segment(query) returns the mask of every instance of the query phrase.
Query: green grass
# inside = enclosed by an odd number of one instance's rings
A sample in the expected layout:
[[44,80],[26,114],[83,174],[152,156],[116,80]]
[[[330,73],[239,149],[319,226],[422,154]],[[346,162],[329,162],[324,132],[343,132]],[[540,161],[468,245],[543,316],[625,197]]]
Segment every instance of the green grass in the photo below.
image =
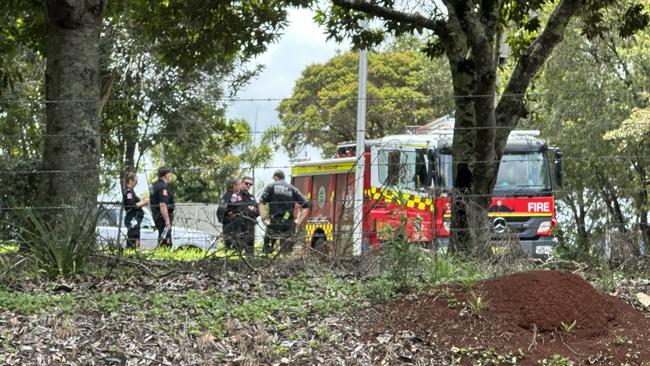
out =
[[216,337],[221,337],[225,334],[224,325],[227,318],[236,319],[244,323],[258,322],[281,329],[291,327],[282,323],[282,318],[288,316],[295,319],[304,320],[314,313],[329,315],[336,312],[351,310],[360,305],[366,296],[365,286],[359,282],[348,282],[332,277],[310,278],[305,276],[279,280],[273,297],[261,290],[243,295],[238,291],[224,292],[217,289],[206,291],[190,290],[186,292],[156,292],[144,293],[132,290],[106,294],[98,293],[74,293],[58,295],[43,293],[27,293],[4,290],[0,290],[0,309],[6,309],[21,315],[31,315],[44,312],[74,314],[89,314],[103,313],[114,318],[133,314],[138,318],[154,321],[162,326],[171,326],[180,319],[189,319],[189,330],[197,334],[204,331],[209,331]]

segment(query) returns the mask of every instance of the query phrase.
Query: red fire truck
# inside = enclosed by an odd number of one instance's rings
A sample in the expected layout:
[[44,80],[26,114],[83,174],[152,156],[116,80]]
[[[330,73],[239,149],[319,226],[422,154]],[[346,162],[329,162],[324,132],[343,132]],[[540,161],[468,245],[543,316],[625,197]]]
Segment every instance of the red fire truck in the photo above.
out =
[[[376,247],[380,244],[386,224],[396,228],[402,220],[395,213],[399,206],[400,213],[408,215],[407,233],[410,240],[446,246],[449,238],[451,214],[449,192],[453,186],[452,165],[453,118],[445,117],[420,127],[410,134],[394,135],[367,141],[363,161],[365,165],[363,219],[363,248]],[[492,228],[492,236],[495,240],[506,235],[516,235],[525,251],[532,257],[546,256],[557,243],[550,233],[556,223],[553,190],[561,185],[561,150],[550,147],[538,137],[539,131],[516,130],[511,132],[501,162],[488,213]],[[337,157],[327,160],[296,163],[292,168],[292,181],[312,202],[305,226],[307,244],[313,247],[333,248],[338,243],[351,243],[354,226],[353,216],[356,154],[353,143],[339,145]],[[420,222],[414,228],[413,222]]]

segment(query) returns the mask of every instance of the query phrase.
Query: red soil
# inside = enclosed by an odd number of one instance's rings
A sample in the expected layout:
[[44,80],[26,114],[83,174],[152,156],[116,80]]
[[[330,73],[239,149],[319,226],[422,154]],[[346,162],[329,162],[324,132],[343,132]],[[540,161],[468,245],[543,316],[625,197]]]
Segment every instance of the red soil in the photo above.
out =
[[[520,348],[525,355],[521,365],[538,365],[537,361],[558,354],[573,360],[576,364],[619,365],[626,362],[630,365],[650,364],[650,320],[620,299],[603,294],[577,275],[554,271],[531,271],[479,282],[472,291],[487,300],[487,306],[478,317],[467,313],[466,306],[469,291],[458,286],[439,291],[432,297],[401,298],[379,309],[380,319],[373,319],[368,336],[373,337],[379,333],[410,330],[437,345],[447,347],[491,349],[501,354],[517,353]],[[568,333],[562,331],[562,323],[571,324],[575,320],[575,327]],[[468,365],[478,361],[463,357],[462,364]]]

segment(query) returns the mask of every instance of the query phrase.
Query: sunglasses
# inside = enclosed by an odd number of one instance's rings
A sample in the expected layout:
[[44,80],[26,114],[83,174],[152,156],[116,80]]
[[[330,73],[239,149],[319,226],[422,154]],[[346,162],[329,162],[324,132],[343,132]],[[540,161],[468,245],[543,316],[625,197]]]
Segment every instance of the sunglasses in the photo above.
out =
[[251,182],[244,182],[242,183],[248,186],[252,186],[254,184]]

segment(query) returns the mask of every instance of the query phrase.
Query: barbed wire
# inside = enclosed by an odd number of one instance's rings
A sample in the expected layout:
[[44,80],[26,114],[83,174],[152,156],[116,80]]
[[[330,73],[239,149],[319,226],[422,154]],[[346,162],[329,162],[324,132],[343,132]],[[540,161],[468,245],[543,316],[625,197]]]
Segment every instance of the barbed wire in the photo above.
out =
[[[361,202],[368,204],[371,209],[377,204],[384,206],[399,207],[398,201],[407,201],[399,194],[408,195],[410,200],[414,196],[419,196],[423,200],[417,203],[425,203],[425,199],[429,198],[433,201],[424,209],[410,208],[419,212],[430,211],[430,207],[438,205],[436,200],[451,200],[455,198],[463,199],[490,198],[494,200],[505,199],[516,199],[533,200],[537,198],[554,198],[555,202],[561,202],[561,198],[554,197],[562,193],[572,192],[585,193],[580,189],[555,189],[535,191],[524,187],[524,190],[500,191],[490,194],[461,194],[450,192],[443,192],[443,194],[431,195],[425,192],[403,191],[392,189],[381,191],[386,193],[392,201],[384,201],[385,195],[378,198],[366,198],[359,200],[352,198],[354,194],[354,189],[348,190],[350,198],[334,198],[326,199],[322,206],[314,209],[318,202],[318,198],[305,198],[311,205],[310,209],[319,212],[328,211],[333,204],[345,210],[353,208],[352,203]],[[29,206],[6,206],[0,205],[0,211],[27,210],[76,210],[87,209],[87,206],[59,204],[42,206],[33,205]],[[182,202],[170,204],[178,207],[215,206],[221,204],[220,200],[211,202]],[[631,188],[613,188],[613,193],[639,193],[646,190],[642,188]],[[101,211],[103,206],[119,207],[123,202],[117,201],[102,201],[97,203]],[[287,203],[285,201],[267,201],[263,204]],[[149,205],[145,207],[157,207],[161,205]],[[599,193],[594,190],[594,194]],[[344,204],[342,208],[340,203]]]
[[[570,97],[583,96],[604,95],[608,96],[615,95],[643,95],[648,92],[644,90],[608,91],[598,90],[595,91],[565,92],[539,92],[517,93],[472,94],[461,95],[457,94],[437,94],[418,96],[392,96],[378,97],[372,96],[364,98],[360,98],[357,96],[325,97],[314,95],[306,97],[259,97],[255,98],[227,97],[217,98],[213,97],[203,98],[201,99],[206,102],[226,102],[230,103],[247,102],[276,102],[285,100],[292,101],[318,100],[331,101],[337,101],[346,100],[355,101],[364,100],[368,101],[395,100],[419,100],[442,99],[454,99],[507,97],[564,96]],[[94,99],[68,99],[48,100],[0,99],[0,104],[41,104],[45,105],[49,104],[66,103],[97,103],[98,101]],[[106,103],[120,103],[131,100],[131,98],[109,98]]]
[[[118,175],[124,173],[124,170],[118,169],[108,169],[104,168],[94,169],[85,169],[31,170],[1,170],[0,175],[19,175],[44,174],[94,173]],[[591,161],[595,160],[600,161],[608,160],[627,161],[650,161],[650,155],[607,155],[603,156],[599,155],[577,157],[565,156],[561,159],[564,161]],[[520,162],[539,163],[544,163],[546,160],[539,159],[521,158],[523,159],[493,160],[465,160],[455,161],[448,163],[439,164],[443,169],[448,168],[456,164],[464,163],[469,164],[493,164],[498,162],[504,164]],[[308,161],[297,161],[296,163],[287,165],[242,165],[238,167],[243,170],[256,169],[291,169],[297,167],[301,167],[308,166],[309,163],[336,162],[338,158]],[[215,167],[191,167],[187,168],[175,167],[170,167],[173,172],[213,172]],[[425,163],[412,162],[400,163],[400,167],[419,166],[424,166]],[[159,170],[146,168],[138,171],[142,173],[154,173]],[[390,163],[383,164],[378,163],[373,165],[378,167],[391,166]],[[305,165],[296,165],[298,164],[307,164]]]
[[[118,136],[123,137],[134,137],[138,138],[153,137],[171,137],[202,136],[209,133],[220,134],[224,134],[227,130],[211,130],[207,131],[188,131],[166,132],[136,132],[118,133],[114,132],[96,133],[88,133],[81,131],[73,133],[61,133],[57,134],[41,133],[37,134],[39,138],[63,138],[72,137],[76,138],[93,137],[102,137],[106,138]],[[363,132],[367,134],[372,134],[376,132],[385,133],[386,128],[371,128],[363,130],[351,129],[336,130],[324,128],[318,129],[292,129],[286,132],[282,131],[269,130],[259,131],[235,131],[232,135],[271,135],[275,134],[308,135],[314,134],[321,135],[333,135],[338,136],[347,134],[352,136],[359,132]],[[444,133],[448,131],[470,131],[503,130],[534,132],[538,131],[545,126],[524,126],[521,128],[514,128],[510,126],[471,126],[469,127],[456,127],[444,128],[427,132],[419,132],[415,133],[407,131],[401,132],[391,133],[391,135],[410,135],[414,137],[425,137],[429,135]],[[603,126],[620,127],[622,122],[597,121],[595,122],[585,122],[585,127]],[[23,138],[26,136],[21,133],[0,133],[0,138]],[[633,125],[641,127],[650,125],[650,121],[638,121]],[[407,126],[407,128],[419,129],[417,128],[427,129],[426,125]],[[570,127],[555,123],[551,127],[563,129]],[[389,136],[375,138],[381,139]]]

